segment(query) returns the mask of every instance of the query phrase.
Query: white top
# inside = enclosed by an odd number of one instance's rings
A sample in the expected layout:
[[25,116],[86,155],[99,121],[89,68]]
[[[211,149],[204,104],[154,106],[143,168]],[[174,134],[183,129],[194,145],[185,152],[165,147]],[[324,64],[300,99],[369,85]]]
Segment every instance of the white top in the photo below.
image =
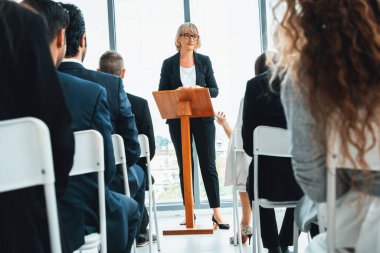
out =
[[196,83],[196,76],[195,65],[193,65],[193,66],[189,68],[185,68],[181,66],[180,67],[180,77],[183,87],[195,87]]
[[[248,171],[250,163],[253,160],[243,151],[243,142],[241,132],[243,122],[242,117],[244,102],[244,97],[240,103],[238,118],[233,130],[229,143],[227,154],[226,166],[225,175],[225,186],[236,185],[239,192],[246,192],[246,183],[248,175]],[[235,148],[239,150],[238,153]]]

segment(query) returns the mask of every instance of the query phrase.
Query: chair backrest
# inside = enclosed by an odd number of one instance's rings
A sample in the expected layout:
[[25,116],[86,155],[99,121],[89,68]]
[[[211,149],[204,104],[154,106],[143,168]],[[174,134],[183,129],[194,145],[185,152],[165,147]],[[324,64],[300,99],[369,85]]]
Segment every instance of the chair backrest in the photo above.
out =
[[275,127],[263,126],[259,126],[255,128],[253,136],[253,151],[254,155],[261,155],[281,157],[291,157],[289,146],[290,146],[288,130],[280,128]]
[[[152,181],[151,172],[150,161],[150,157],[149,140],[147,136],[143,134],[139,134],[141,135],[138,135],[138,139],[141,151],[140,158],[141,158],[145,157],[146,159],[147,173],[149,189],[152,189]],[[153,197],[152,196],[150,193],[149,198]],[[151,199],[150,202],[151,204]]]
[[5,192],[38,185],[44,185],[44,189],[48,219],[50,240],[51,252],[57,253],[61,253],[61,248],[55,191],[54,180],[55,182],[54,173],[51,144],[49,130],[45,123],[38,119],[30,117],[0,121],[0,152],[1,156],[0,163],[0,192]]
[[142,157],[146,157],[148,161],[150,157],[149,141],[148,137],[146,135],[140,134],[139,136],[138,134],[138,139],[140,146],[141,151],[140,158]]
[[[328,139],[329,143],[330,151],[327,156],[327,167],[328,165],[327,176],[327,222],[326,226],[327,230],[327,245],[329,252],[335,252],[336,226],[335,228],[336,212],[336,176],[338,168],[355,169],[358,165],[353,164],[351,160],[341,154],[341,140],[337,132],[332,132]],[[380,158],[379,150],[380,148],[380,144],[377,140],[371,148],[371,140],[367,144],[367,148],[363,159],[367,162],[369,170],[378,171],[380,170],[378,165]],[[356,148],[352,145],[349,144],[347,149],[350,155],[355,159],[358,153]],[[371,137],[368,128],[365,133],[369,141]],[[375,131],[376,138],[379,139],[379,134]],[[377,125],[374,123],[373,127],[377,130]],[[355,136],[353,141],[356,141]],[[323,210],[320,211],[323,215]]]
[[86,130],[84,131],[79,131],[74,133],[75,137],[75,149],[74,164],[72,169],[70,173],[70,176],[78,175],[95,172],[104,172],[104,152],[103,139],[101,135],[98,131],[94,130]]
[[125,192],[126,196],[130,197],[130,193],[127,168],[126,161],[127,163],[125,151],[124,142],[121,136],[117,134],[113,134],[112,136],[113,150],[114,150],[115,164],[117,165],[121,164],[122,168],[124,183]]
[[254,129],[253,137],[254,171],[254,180],[253,184],[254,188],[254,199],[259,201],[259,189],[258,170],[259,172],[258,163],[258,157],[261,155],[277,157],[291,157],[290,150],[290,145],[288,133],[288,130],[280,128],[275,127],[263,126],[259,126]]
[[101,246],[101,253],[107,252],[106,231],[105,195],[104,170],[104,148],[102,135],[98,131],[94,130],[86,130],[84,131],[79,131],[74,133],[75,137],[75,149],[74,164],[70,176],[80,175],[83,174],[97,172],[98,174],[98,183],[99,205],[100,228]]
[[40,120],[35,118],[28,117],[16,119],[1,121],[0,126],[1,133],[0,138],[0,152],[1,156],[0,163],[0,192],[3,192],[38,185],[54,183],[54,174],[50,138],[49,131],[45,123]]
[[121,136],[117,134],[113,134],[112,136],[112,140],[114,153],[115,163],[116,165],[126,163],[126,157],[125,153],[124,142]]

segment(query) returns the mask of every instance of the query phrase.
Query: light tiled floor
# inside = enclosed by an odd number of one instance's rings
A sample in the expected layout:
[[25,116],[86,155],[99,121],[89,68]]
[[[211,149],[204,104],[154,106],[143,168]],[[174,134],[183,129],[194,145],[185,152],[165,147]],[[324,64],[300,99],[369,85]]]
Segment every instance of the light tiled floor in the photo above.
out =
[[[161,244],[161,253],[226,253],[228,252],[239,253],[239,248],[230,244],[229,239],[233,234],[233,229],[231,226],[230,230],[216,230],[213,235],[191,235],[169,236],[163,236],[162,231],[163,229],[179,225],[180,222],[184,220],[183,211],[163,211],[158,213]],[[211,218],[212,212],[211,210],[195,210],[197,217],[196,224],[200,224],[204,226],[212,226]],[[306,234],[301,234],[299,242],[299,252],[302,253],[307,245],[307,238]],[[232,224],[232,208],[225,209],[222,209],[222,213],[225,220]],[[284,210],[278,209],[276,211],[277,223],[280,224],[284,214]],[[149,253],[149,245],[141,248],[137,248],[137,253]],[[252,241],[250,247],[248,244],[243,246],[243,253],[252,252]],[[153,252],[157,252],[157,244],[153,243]]]

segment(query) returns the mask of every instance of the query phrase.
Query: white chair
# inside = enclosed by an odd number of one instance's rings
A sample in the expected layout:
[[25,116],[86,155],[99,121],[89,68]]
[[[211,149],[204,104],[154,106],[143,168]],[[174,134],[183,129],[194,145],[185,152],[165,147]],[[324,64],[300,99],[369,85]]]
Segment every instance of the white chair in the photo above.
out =
[[55,181],[54,174],[51,144],[50,139],[49,130],[45,123],[38,119],[30,117],[0,121],[0,152],[1,156],[0,163],[0,193],[6,192],[43,184],[46,203],[47,215],[49,230],[51,252],[56,253],[61,253],[61,244],[54,181]]
[[[112,136],[113,150],[114,150],[115,164],[118,165],[120,164],[122,166],[122,170],[124,182],[124,187],[126,197],[130,197],[130,191],[128,177],[127,167],[126,163],[127,161],[125,151],[124,142],[121,136],[117,134],[113,134]],[[136,252],[136,241],[134,241],[133,246],[133,252]]]
[[102,136],[97,130],[87,130],[75,132],[75,149],[74,164],[69,176],[73,176],[97,172],[98,176],[99,217],[100,223],[100,234],[95,233],[85,236],[85,244],[80,247],[76,252],[80,252],[93,249],[100,249],[100,253],[107,253],[106,222],[105,195],[104,168],[104,149]]
[[[242,252],[242,243],[241,238],[242,238],[240,226],[240,220],[238,208],[238,204],[237,183],[237,175],[236,166],[233,166],[234,183],[233,188],[233,214],[234,242],[234,246],[239,245],[239,252]],[[236,158],[238,153],[242,153],[245,154],[245,152],[243,148],[242,137],[241,129],[235,129],[232,134],[233,134],[233,149],[235,153],[234,160],[233,164],[236,164]]]
[[[254,130],[253,139],[254,169],[254,195],[253,212],[254,222],[253,227],[256,227],[256,235],[254,232],[253,234],[259,253],[262,252],[261,229],[260,220],[260,214],[259,207],[268,208],[294,208],[298,201],[271,201],[257,197],[259,196],[258,190],[259,188],[258,183],[258,160],[260,155],[279,157],[287,157],[291,159],[288,131],[284,129],[273,127],[263,126],[259,126]],[[294,227],[293,241],[294,245],[294,252],[297,253],[298,249],[298,229]],[[253,245],[253,252],[255,252],[255,245]]]
[[117,134],[113,134],[112,136],[113,150],[114,150],[115,164],[117,165],[121,164],[122,168],[124,182],[125,192],[126,196],[130,197],[130,192],[128,179],[128,175],[126,161],[126,157],[125,153],[124,142],[121,136]]
[[[358,152],[354,146],[348,143],[347,151],[353,160],[346,156],[342,152],[342,145],[338,132],[332,132],[328,139],[329,151],[326,156],[327,172],[327,203],[318,203],[318,223],[320,227],[320,232],[326,232],[326,236],[321,245],[327,246],[327,252],[346,252],[344,247],[350,245],[354,245],[353,251],[358,252],[379,252],[379,239],[379,206],[378,202],[379,198],[371,195],[369,187],[367,192],[361,192],[359,195],[354,188],[345,193],[336,200],[337,191],[340,187],[336,186],[337,174],[341,171],[355,170],[360,167],[357,156]],[[380,171],[379,167],[380,153],[379,155],[380,145],[378,141],[372,142],[368,141],[364,156],[364,159],[368,166],[368,171],[376,173]],[[367,128],[365,133],[367,140],[371,140],[370,132]],[[365,177],[367,181],[367,186],[372,186],[371,177]],[[373,131],[377,140],[379,140],[379,135],[377,131]],[[313,246],[318,246],[317,240]]]
[[140,158],[141,158],[145,157],[147,162],[148,181],[149,187],[149,192],[148,190],[149,198],[149,248],[149,252],[151,253],[152,251],[152,244],[153,240],[152,229],[152,209],[153,207],[155,225],[157,240],[157,248],[159,252],[160,250],[160,240],[158,223],[157,214],[156,202],[154,189],[153,188],[151,177],[150,156],[149,141],[148,137],[146,135],[140,134],[138,137],[139,142],[141,150],[141,153]]

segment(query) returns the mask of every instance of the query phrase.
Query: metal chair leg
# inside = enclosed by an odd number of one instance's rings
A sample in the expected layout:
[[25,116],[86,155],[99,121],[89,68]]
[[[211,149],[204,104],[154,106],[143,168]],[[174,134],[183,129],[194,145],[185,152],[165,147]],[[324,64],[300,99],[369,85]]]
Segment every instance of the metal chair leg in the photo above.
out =
[[153,201],[153,208],[155,224],[157,240],[157,247],[158,251],[161,251],[160,242],[160,235],[158,223],[157,210],[156,206],[156,202],[155,193],[153,189],[152,193]]
[[294,221],[293,234],[293,243],[294,253],[298,253],[298,241],[299,233],[299,229],[296,223]]

